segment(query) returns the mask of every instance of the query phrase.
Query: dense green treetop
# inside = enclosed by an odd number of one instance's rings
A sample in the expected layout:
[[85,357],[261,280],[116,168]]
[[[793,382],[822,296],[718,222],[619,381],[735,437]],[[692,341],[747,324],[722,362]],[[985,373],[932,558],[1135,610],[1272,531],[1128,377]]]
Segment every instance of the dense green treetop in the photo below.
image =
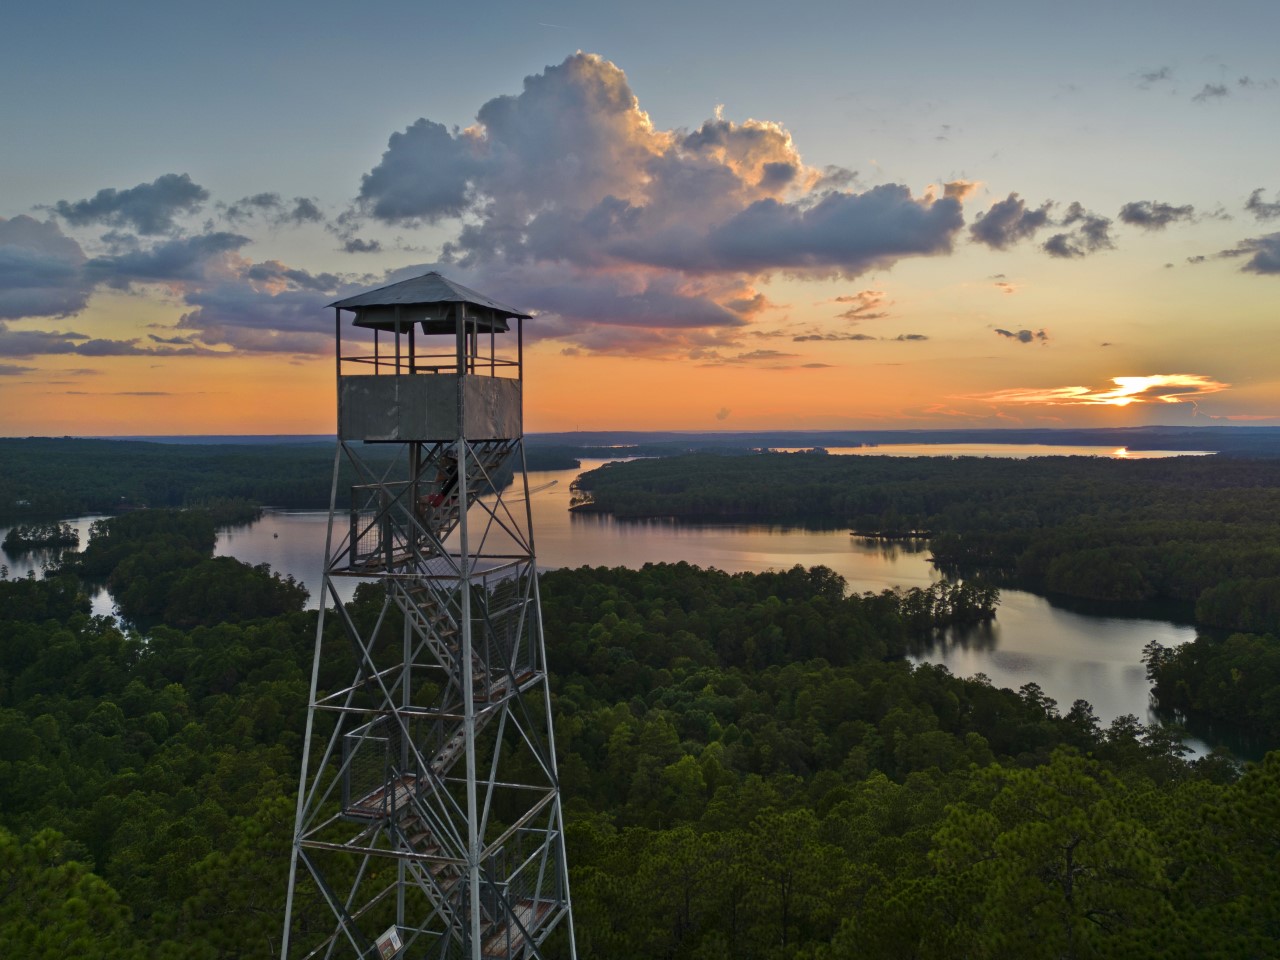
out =
[[[844,581],[825,568],[738,575],[673,564],[557,571],[541,577],[578,935],[582,960],[791,960],[854,957],[1164,957],[1265,957],[1280,935],[1279,753],[1243,775],[1222,755],[1189,762],[1175,736],[1125,716],[1104,727],[1083,700],[1063,711],[1033,683],[1013,692],[899,658],[912,637],[991,612],[995,593],[976,581],[921,591],[847,596]],[[208,567],[212,517],[139,510],[103,524],[85,555],[95,571],[134,569],[126,586],[162,612],[144,628],[88,615],[75,573],[0,583],[0,947],[6,955],[227,960],[277,953],[316,622],[315,611],[234,611],[235,621],[180,626],[185,610],[222,601],[215,581],[239,585],[239,573]],[[319,682],[322,692],[350,681],[351,647],[334,616],[321,637]],[[347,608],[366,626],[378,619],[383,594],[370,585]],[[166,550],[198,559],[173,569],[148,560]],[[564,940],[552,939],[547,956],[563,960]]]

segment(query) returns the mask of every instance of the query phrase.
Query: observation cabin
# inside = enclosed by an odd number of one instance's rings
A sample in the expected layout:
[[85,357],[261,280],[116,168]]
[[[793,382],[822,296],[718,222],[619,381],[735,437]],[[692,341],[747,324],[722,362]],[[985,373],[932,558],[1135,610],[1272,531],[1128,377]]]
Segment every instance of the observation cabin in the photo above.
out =
[[[331,303],[335,311],[339,440],[347,442],[438,442],[519,438],[522,434],[523,324],[531,316],[432,272]],[[348,337],[344,348],[342,311],[353,313],[352,327],[372,333],[371,353],[368,336]],[[514,345],[508,335],[515,324]]]

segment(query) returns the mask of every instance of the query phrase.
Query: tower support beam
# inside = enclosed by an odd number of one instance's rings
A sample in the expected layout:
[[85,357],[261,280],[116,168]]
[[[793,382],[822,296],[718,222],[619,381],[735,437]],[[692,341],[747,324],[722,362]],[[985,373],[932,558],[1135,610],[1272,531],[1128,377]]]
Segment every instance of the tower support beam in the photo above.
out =
[[[563,928],[575,956],[559,787],[522,432],[523,344],[518,335],[513,357],[500,354],[496,337],[529,317],[433,274],[337,302],[339,430],[281,949],[281,958],[414,956],[456,960],[531,960],[553,930]],[[358,611],[341,603],[352,580],[364,583]],[[354,331],[342,336],[342,311],[354,312]],[[480,363],[481,334],[487,334],[488,356]]]

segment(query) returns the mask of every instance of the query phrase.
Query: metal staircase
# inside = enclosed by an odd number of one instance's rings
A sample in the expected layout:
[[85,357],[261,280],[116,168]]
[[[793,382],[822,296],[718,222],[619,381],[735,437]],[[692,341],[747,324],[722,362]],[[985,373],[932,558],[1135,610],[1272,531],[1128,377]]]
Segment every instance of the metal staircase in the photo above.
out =
[[[438,305],[390,301],[338,307],[357,311],[356,325],[395,333],[394,376],[343,376],[339,362],[339,430],[325,567],[281,956],[517,960],[543,957],[543,944],[557,927],[575,957],[561,807],[519,411],[521,379],[503,375],[505,362],[491,353],[487,367],[478,359],[478,332],[506,330],[506,318],[524,316],[472,298]],[[453,363],[425,364],[412,336],[415,322],[427,333],[457,332]],[[344,606],[340,585],[355,579],[381,588],[375,616],[367,589],[359,609]],[[339,472],[354,474],[348,507],[339,507]],[[323,671],[344,658],[351,664],[345,682]],[[393,457],[368,442],[399,444]],[[374,371],[382,362],[375,337]]]

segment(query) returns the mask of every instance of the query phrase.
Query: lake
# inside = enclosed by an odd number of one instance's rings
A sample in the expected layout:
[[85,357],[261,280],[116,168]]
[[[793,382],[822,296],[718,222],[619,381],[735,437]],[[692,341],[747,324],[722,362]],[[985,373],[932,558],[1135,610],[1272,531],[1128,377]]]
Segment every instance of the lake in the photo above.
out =
[[[786,569],[796,564],[828,566],[845,578],[854,593],[927,585],[939,578],[924,543],[907,544],[875,542],[850,535],[847,530],[821,531],[760,525],[689,525],[665,521],[619,522],[606,515],[569,513],[570,484],[581,470],[530,472],[535,544],[539,566],[543,569],[599,565],[639,567],[645,563],[682,561],[732,572]],[[917,659],[943,664],[960,677],[983,673],[997,686],[1015,688],[1033,680],[1066,711],[1075,699],[1087,699],[1104,724],[1123,714],[1133,714],[1146,723],[1153,719],[1141,651],[1151,639],[1170,647],[1195,639],[1194,627],[1159,619],[1102,615],[1062,608],[1039,596],[1018,590],[1003,590],[996,620],[989,627],[943,638],[918,652]],[[214,552],[254,564],[264,563],[308,586],[313,608],[319,598],[327,522],[326,511],[267,511],[259,522],[220,533]],[[14,577],[40,567],[46,556],[2,557]],[[95,613],[112,613],[110,596],[102,590],[93,599]],[[91,517],[72,520],[86,543]],[[355,590],[356,580],[342,580],[339,585],[347,598]],[[955,455],[951,448],[934,445],[927,451],[935,455]],[[607,460],[584,461],[580,470],[593,469]],[[1191,742],[1198,753],[1208,748],[1201,740]],[[1040,449],[1023,448],[1023,455],[1039,455]]]
[[[663,521],[620,522],[607,515],[569,513],[570,485],[578,474],[608,461],[584,461],[580,470],[530,471],[536,556],[541,569],[590,565],[638,567],[646,563],[683,561],[732,573],[824,564],[844,577],[854,593],[928,585],[940,577],[923,542],[908,544],[877,542],[850,535],[847,530],[821,531],[761,525],[694,525]],[[1017,688],[1033,680],[1066,711],[1075,699],[1087,699],[1104,724],[1122,714],[1133,714],[1145,722],[1154,720],[1141,652],[1151,639],[1170,647],[1195,639],[1194,627],[1159,619],[1098,615],[1063,608],[1025,591],[1002,590],[997,619],[987,628],[943,638],[916,658],[942,664],[959,676],[985,673],[996,686]],[[319,595],[327,516],[324,511],[268,511],[258,523],[221,533],[215,552],[291,574],[309,587],[313,607]],[[339,585],[349,598],[357,581],[344,579]],[[1194,742],[1197,752],[1207,748],[1202,742]]]
[[[980,443],[927,444],[922,443],[887,443],[848,447],[824,447],[827,453],[833,455],[889,456],[964,456],[1010,458],[1019,459],[1042,456],[1095,456],[1113,459],[1151,459],[1175,456],[1202,456],[1213,455],[1215,451],[1130,450],[1126,447],[1075,445]],[[795,453],[815,449],[800,447],[770,448],[779,453]]]

